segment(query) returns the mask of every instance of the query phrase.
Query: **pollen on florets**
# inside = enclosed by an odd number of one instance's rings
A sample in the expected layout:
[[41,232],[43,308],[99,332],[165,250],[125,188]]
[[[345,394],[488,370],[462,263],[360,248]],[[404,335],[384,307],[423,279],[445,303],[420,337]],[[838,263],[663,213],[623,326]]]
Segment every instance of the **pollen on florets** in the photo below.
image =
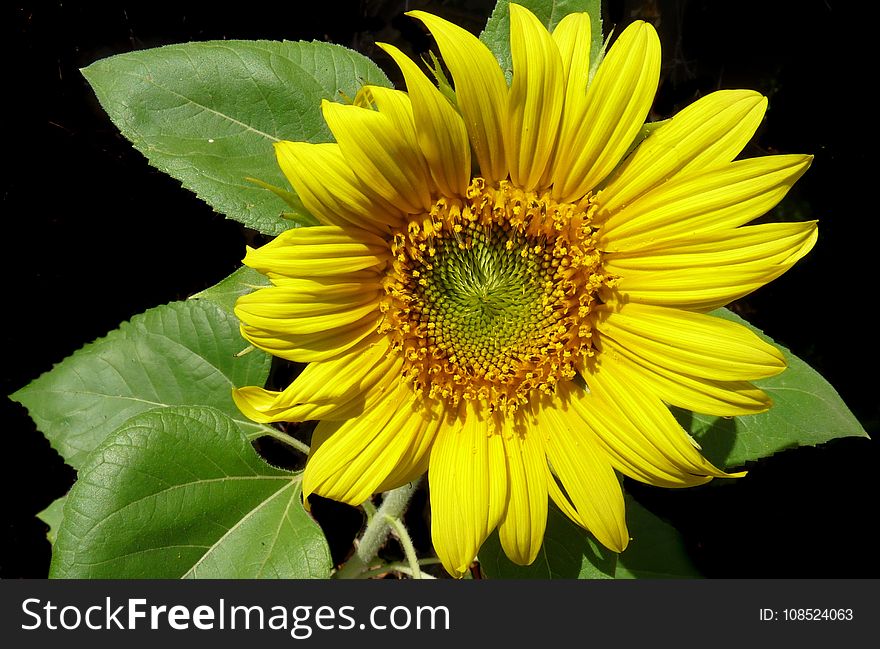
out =
[[393,348],[405,358],[404,374],[416,391],[456,404],[462,399],[485,401],[491,409],[511,410],[526,402],[533,391],[553,392],[559,380],[574,378],[576,362],[593,354],[591,316],[601,288],[612,285],[613,279],[603,274],[591,219],[594,209],[589,195],[574,205],[553,202],[547,193],[522,192],[505,181],[492,188],[481,178],[474,178],[463,199],[441,197],[423,217],[412,219],[406,229],[392,234],[393,261],[384,280],[386,296],[381,307],[386,314],[380,329],[393,337]]

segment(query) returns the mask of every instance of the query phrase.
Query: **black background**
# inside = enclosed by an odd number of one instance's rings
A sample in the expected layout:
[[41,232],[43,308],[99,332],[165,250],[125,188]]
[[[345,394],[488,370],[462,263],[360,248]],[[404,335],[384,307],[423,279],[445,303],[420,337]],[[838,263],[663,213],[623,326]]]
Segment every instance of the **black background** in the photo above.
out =
[[[188,297],[234,271],[254,234],[215,213],[173,179],[157,171],[123,139],[100,108],[78,69],[111,54],[185,41],[242,38],[326,40],[352,47],[375,60],[401,88],[396,70],[372,42],[393,42],[412,54],[431,46],[421,28],[402,11],[423,7],[479,33],[493,1],[326,0],[312,3],[193,4],[52,2],[4,5],[2,25],[4,92],[2,203],[5,294],[3,390],[9,395],[85,344],[150,306]],[[752,87],[771,98],[767,118],[746,153],[814,153],[816,161],[781,207],[785,219],[816,218],[821,222],[819,244],[793,271],[735,305],[739,312],[818,369],[837,389],[872,436],[878,431],[876,316],[877,167],[872,154],[876,61],[868,17],[857,13],[858,3],[812,1],[613,0],[606,7],[606,29],[641,17],[656,24],[664,47],[664,69],[652,119],[666,118],[696,98],[719,88]],[[841,439],[819,447],[789,450],[754,465],[746,479],[677,492],[627,483],[634,496],[679,527],[698,566],[710,577],[849,577],[879,576],[873,524],[877,494],[877,442],[865,439]],[[66,492],[75,476],[36,430],[21,406],[3,399],[1,577],[44,577],[50,554],[44,524],[33,515]],[[349,522],[342,532],[344,549],[352,532]]]

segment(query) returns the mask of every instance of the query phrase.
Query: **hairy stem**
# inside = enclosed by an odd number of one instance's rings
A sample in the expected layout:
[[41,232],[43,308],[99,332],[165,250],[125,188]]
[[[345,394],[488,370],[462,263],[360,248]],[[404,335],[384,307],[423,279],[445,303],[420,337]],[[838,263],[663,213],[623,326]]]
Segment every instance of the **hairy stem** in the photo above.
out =
[[392,527],[392,520],[403,526],[399,521],[419,483],[420,479],[386,493],[381,505],[374,514],[370,517],[371,510],[366,508],[368,515],[368,523],[365,531],[359,542],[355,554],[334,574],[338,578],[357,578],[363,573],[367,571],[387,538]]

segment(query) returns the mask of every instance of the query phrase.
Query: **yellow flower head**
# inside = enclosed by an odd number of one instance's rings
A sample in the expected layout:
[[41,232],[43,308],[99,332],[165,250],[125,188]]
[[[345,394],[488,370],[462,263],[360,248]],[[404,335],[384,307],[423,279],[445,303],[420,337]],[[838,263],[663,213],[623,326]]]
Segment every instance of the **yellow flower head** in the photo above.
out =
[[661,49],[653,26],[637,21],[624,30],[590,80],[590,16],[570,14],[550,33],[527,9],[510,4],[510,31],[513,77],[509,88],[495,58],[475,36],[431,14],[411,11],[434,35],[455,87],[453,102],[412,61],[391,45],[382,46],[402,69],[408,92],[364,86],[351,106],[325,101],[321,109],[337,143],[280,142],[276,147],[280,165],[302,201],[323,225],[287,231],[260,249],[248,251],[245,263],[270,277],[272,285],[240,298],[236,308],[244,336],[257,347],[308,367],[281,393],[250,386],[234,392],[243,413],[260,422],[317,420],[303,491],[354,504],[429,472],[434,547],[449,573],[463,575],[489,533],[497,527],[506,554],[518,564],[532,563],[542,543],[549,499],[611,550],[622,551],[629,542],[618,472],[649,484],[672,487],[702,484],[726,473],[707,462],[665,404],[718,416],[753,414],[769,408],[770,400],[749,382],[784,370],[782,354],[742,326],[704,314],[777,278],[812,248],[816,238],[816,222],[745,225],[775,205],[812,161],[808,155],[782,155],[734,161],[762,119],[767,100],[753,91],[718,91],[691,104],[628,153],[645,121],[658,83]]

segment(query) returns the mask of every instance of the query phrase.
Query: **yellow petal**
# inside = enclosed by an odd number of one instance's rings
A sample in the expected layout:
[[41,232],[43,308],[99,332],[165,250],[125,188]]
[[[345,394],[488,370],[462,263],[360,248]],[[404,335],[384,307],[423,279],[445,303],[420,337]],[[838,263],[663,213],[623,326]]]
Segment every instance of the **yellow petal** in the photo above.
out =
[[388,232],[389,226],[399,227],[402,222],[402,213],[360,182],[345,160],[337,144],[316,144],[284,141],[275,144],[276,154],[280,167],[307,209],[324,225],[354,225],[376,232]]
[[368,279],[348,282],[346,276],[338,277],[317,278],[313,280],[297,278],[283,284],[261,288],[251,293],[243,295],[237,300],[236,308],[241,314],[236,317],[256,325],[259,319],[268,319],[272,320],[302,318],[342,311],[370,302],[377,302],[380,295],[384,294],[378,275]]
[[[817,239],[816,222],[808,222],[787,228],[795,231],[778,242],[759,243],[739,250],[735,245],[737,237],[749,238],[753,233],[747,230],[740,235],[738,230],[721,232],[696,239],[692,245],[685,244],[672,250],[664,259],[650,260],[654,255],[647,255],[643,265],[661,267],[665,260],[671,264],[670,268],[661,270],[645,270],[625,269],[616,287],[624,300],[697,311],[708,311],[722,306],[751,292],[778,277],[811,250]],[[751,259],[754,250],[772,252],[771,257]],[[760,234],[775,232],[780,228],[769,228]]]
[[815,221],[797,222],[769,223],[726,230],[718,230],[703,234],[694,233],[689,236],[668,239],[642,248],[606,254],[606,271],[616,275],[630,276],[636,273],[645,273],[702,267],[736,266],[761,261],[771,264],[783,262],[790,256],[793,249],[797,249],[814,236],[817,228]]
[[510,43],[513,66],[513,78],[509,93],[508,120],[505,141],[508,166],[512,183],[526,191],[534,190],[542,179],[553,155],[561,119],[564,100],[565,78],[559,50],[546,29],[530,11],[516,4],[510,4]]
[[[627,546],[629,537],[626,525],[624,500],[618,478],[613,469],[609,457],[601,448],[593,434],[583,430],[582,419],[570,417],[555,407],[543,408],[540,414],[540,425],[547,428],[547,456],[553,471],[561,482],[564,491],[579,516],[573,520],[585,527],[606,547],[616,552],[622,552]],[[565,500],[557,490],[554,501]],[[568,508],[562,506],[563,512]]]
[[431,450],[439,429],[447,417],[443,403],[431,400],[423,399],[417,420],[420,426],[412,428],[411,439],[393,470],[379,486],[375,491],[380,492],[391,490],[411,482],[427,472]]
[[311,337],[326,338],[328,334],[335,338],[326,352],[332,349],[343,351],[363,338],[371,327],[375,328],[379,318],[379,299],[383,293],[379,285],[378,276],[362,281],[340,281],[336,278],[322,278],[314,280],[292,279],[281,285],[263,288],[238,298],[234,313],[242,322],[242,335],[255,346],[287,359],[301,361],[317,359],[303,357],[296,351],[307,342],[315,342]]
[[355,294],[311,299],[295,289],[283,285],[263,288],[239,298],[234,309],[235,314],[245,325],[267,331],[296,335],[315,333],[327,329],[351,325],[372,313],[379,314],[379,299],[383,292],[376,288]]
[[722,90],[703,97],[684,109],[648,137],[624,163],[602,192],[598,217],[612,214],[650,189],[678,175],[710,168],[729,162],[739,153],[752,136],[763,118],[767,103],[766,99],[757,92],[745,90]]
[[639,355],[636,349],[623,347],[611,339],[602,338],[599,352],[614,355],[618,363],[625,366],[627,375],[637,377],[636,383],[643,389],[656,395],[665,402],[685,409],[716,416],[730,417],[742,415],[751,415],[766,411],[771,405],[770,399],[764,392],[746,381],[715,381],[682,373],[666,364],[656,364]]
[[395,387],[389,388],[371,407],[358,417],[341,422],[322,422],[322,442],[310,455],[303,478],[303,494],[306,498],[312,493],[353,505],[359,505],[372,495],[391,473],[395,471],[401,458],[407,454],[413,443],[417,441],[428,422],[419,406],[421,398],[416,396],[407,384],[397,378]]
[[346,351],[377,330],[379,320],[375,312],[371,311],[363,317],[349,324],[332,328],[321,329],[312,333],[298,334],[268,330],[242,324],[241,330],[242,336],[254,346],[271,354],[290,361],[306,363],[330,359]]
[[418,150],[418,141],[411,98],[405,92],[383,87],[366,85],[358,91],[354,104],[360,106],[370,108],[374,107],[391,120],[395,128],[413,150]]
[[575,201],[602,181],[618,164],[642,126],[653,101],[659,79],[660,61],[660,43],[653,26],[637,20],[625,29],[602,62],[591,83],[579,113],[572,114],[572,132],[559,142],[553,175],[553,197],[560,201]]
[[[691,438],[681,427],[664,404],[653,394],[642,389],[636,378],[611,356],[604,354],[594,366],[588,369],[584,378],[594,400],[590,401],[596,411],[592,418],[605,420],[599,425],[590,420],[592,429],[606,446],[647,472],[657,468],[676,477],[684,484],[699,484],[712,477],[728,477],[727,473],[715,467],[699,453]],[[583,397],[571,400],[575,411],[583,416],[587,401]],[[610,437],[607,433],[608,429],[615,431]]]
[[471,165],[467,131],[461,117],[449,102],[422,72],[415,63],[393,45],[377,44],[394,59],[403,73],[412,105],[418,143],[431,171],[432,176],[441,194],[448,196],[463,196],[469,182]]
[[479,164],[481,176],[492,182],[504,179],[508,174],[503,137],[507,106],[507,85],[502,72],[494,56],[480,40],[465,30],[441,18],[422,11],[412,11],[407,14],[422,21],[431,32],[437,42],[444,61],[454,80],[457,102]]
[[536,429],[517,431],[509,426],[502,436],[506,453],[509,478],[509,491],[507,509],[499,527],[499,537],[506,555],[514,562],[521,565],[531,565],[542,545],[547,521],[548,495],[546,477],[547,464],[543,441],[543,433]]
[[[559,50],[563,66],[563,74],[565,81],[565,97],[559,137],[560,144],[558,148],[564,150],[567,142],[571,140],[580,126],[579,121],[583,116],[585,110],[590,67],[591,29],[589,13],[571,13],[562,19],[552,33],[553,40]],[[542,183],[550,185],[554,176],[559,175],[555,171],[561,155],[557,150]]]
[[581,112],[577,108],[583,108],[585,104],[590,67],[591,25],[589,13],[572,13],[565,16],[554,29],[552,36],[561,56],[566,87],[565,96],[565,120]]
[[432,203],[428,180],[425,176],[425,165],[420,151],[414,149],[389,115],[363,107],[335,103],[324,100],[322,104],[324,117],[341,149],[346,161],[363,184],[406,213],[418,213],[428,210]]
[[609,252],[646,249],[662,245],[669,239],[696,235],[740,226],[765,213],[779,202],[798,178],[809,168],[813,156],[795,155],[779,155],[737,161],[703,172],[682,175],[649,191],[605,221],[600,231],[600,247]]
[[464,417],[451,422],[445,421],[440,427],[432,449],[429,464],[432,539],[437,555],[448,572],[458,578],[465,573],[488,535],[497,525],[503,515],[507,498],[508,475],[502,439],[499,434],[489,434],[489,423],[471,409]]
[[293,278],[342,275],[370,268],[380,269],[390,257],[390,247],[386,241],[361,229],[332,226],[315,226],[288,230],[279,235],[271,242],[257,249],[248,248],[243,264],[270,276],[279,275]]
[[680,373],[719,381],[746,381],[773,376],[785,370],[785,362],[781,352],[742,325],[708,315],[630,302],[615,309],[604,307],[596,325],[603,337],[609,337],[622,347],[632,349],[642,357],[655,364],[668,366]]
[[355,105],[362,105],[376,108],[391,121],[394,128],[405,141],[409,150],[417,154],[415,158],[422,168],[421,177],[425,183],[429,183],[431,176],[430,170],[424,156],[419,154],[421,150],[419,145],[411,99],[405,92],[377,86],[363,86],[359,91],[355,100]]
[[310,363],[292,383],[282,392],[272,391],[256,387],[245,387],[233,391],[233,398],[241,411],[252,420],[264,423],[279,421],[299,421],[352,418],[357,416],[370,407],[371,403],[380,392],[376,387],[387,383],[399,375],[403,360],[396,354],[390,354],[388,337],[375,336],[362,342],[332,360]]
[[[629,397],[639,403],[647,401],[649,406],[641,405],[628,414],[626,401],[617,402],[603,393],[587,392],[572,384],[560,384],[558,389],[560,398],[566,405],[560,410],[566,418],[570,418],[572,429],[592,432],[596,443],[600,446],[615,469],[632,478],[652,485],[675,488],[698,485],[710,481],[710,471],[719,472],[701,457],[680,427],[671,434],[672,444],[665,441],[672,425],[661,415],[655,416],[665,426],[665,433],[655,430],[652,419],[637,419],[647,407],[652,413],[656,410],[652,400],[660,401],[650,393],[641,392]],[[595,382],[592,375],[586,372],[586,378],[591,388]],[[678,456],[685,453],[685,460]]]

